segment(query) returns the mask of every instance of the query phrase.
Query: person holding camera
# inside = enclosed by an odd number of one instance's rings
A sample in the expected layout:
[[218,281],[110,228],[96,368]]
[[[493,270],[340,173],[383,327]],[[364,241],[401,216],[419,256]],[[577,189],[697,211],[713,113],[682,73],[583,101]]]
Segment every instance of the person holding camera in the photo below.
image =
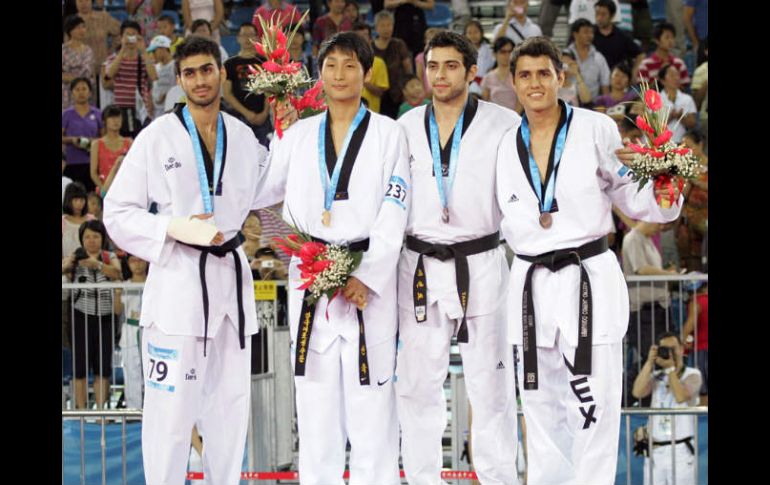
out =
[[256,251],[255,256],[250,265],[255,280],[286,280],[288,276],[286,265],[277,256],[274,250],[269,247],[261,247]]
[[[702,379],[701,372],[697,369],[685,366],[683,356],[683,347],[680,337],[675,332],[667,332],[658,338],[658,344],[650,347],[647,360],[633,384],[632,395],[639,399],[652,395],[652,408],[684,408],[698,405]],[[645,450],[641,451],[645,455],[644,474],[644,484],[666,485],[670,484],[685,485],[695,484],[696,452],[693,442],[696,423],[696,416],[680,415],[655,415],[650,417],[648,427],[652,435],[652,481],[650,480],[649,459]],[[671,447],[673,440],[675,448],[674,454],[677,463],[673,464]]]
[[[87,395],[87,367],[89,364],[94,376],[94,390],[96,403],[99,408],[103,408],[109,393],[109,381],[112,371],[112,363],[114,323],[111,317],[113,309],[111,289],[73,289],[73,322],[74,334],[73,351],[75,363],[75,409],[82,409],[86,407]],[[119,280],[122,274],[119,262],[114,253],[107,251],[107,235],[105,227],[100,220],[88,220],[79,227],[79,240],[82,245],[62,262],[62,273],[70,274],[71,281],[78,283],[99,283]]]
[[134,20],[125,20],[121,25],[121,46],[119,51],[107,58],[104,78],[105,84],[113,80],[114,102],[121,110],[123,118],[120,135],[135,138],[144,123],[153,113],[151,95],[147,79],[155,81],[159,78],[153,62],[146,49],[145,41],[141,34],[141,26]]

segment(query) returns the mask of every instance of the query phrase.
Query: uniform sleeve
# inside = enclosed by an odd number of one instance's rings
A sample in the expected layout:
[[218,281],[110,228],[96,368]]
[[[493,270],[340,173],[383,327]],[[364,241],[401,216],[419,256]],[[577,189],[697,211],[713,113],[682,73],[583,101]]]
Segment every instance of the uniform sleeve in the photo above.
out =
[[361,264],[352,274],[376,294],[381,295],[393,274],[392,269],[396,267],[401,249],[411,200],[409,193],[411,184],[406,137],[400,125],[397,126],[397,140],[383,140],[387,145],[383,170],[384,198],[369,235],[369,250],[365,252]]
[[254,210],[272,206],[284,200],[293,139],[291,129],[284,132],[284,137],[280,140],[276,134],[271,141],[269,153],[254,139],[257,144],[259,153],[258,159],[260,164],[260,176],[250,208]]
[[151,201],[150,190],[148,184],[149,178],[162,177],[159,173],[151,173],[150,165],[153,159],[152,140],[152,133],[145,130],[139,134],[129,150],[115,178],[105,199],[103,216],[105,225],[110,236],[118,247],[151,263],[161,265],[175,243],[174,239],[167,236],[167,228],[172,216],[152,214],[148,211]]
[[678,204],[674,204],[668,209],[661,208],[656,201],[653,190],[653,184],[650,180],[642,189],[638,191],[638,183],[633,182],[630,171],[626,166],[619,161],[615,155],[615,150],[622,148],[622,142],[615,122],[609,117],[603,115],[595,137],[595,149],[599,164],[598,172],[603,190],[614,204],[625,214],[635,219],[651,222],[669,222],[675,220],[679,215],[684,199],[680,193]]

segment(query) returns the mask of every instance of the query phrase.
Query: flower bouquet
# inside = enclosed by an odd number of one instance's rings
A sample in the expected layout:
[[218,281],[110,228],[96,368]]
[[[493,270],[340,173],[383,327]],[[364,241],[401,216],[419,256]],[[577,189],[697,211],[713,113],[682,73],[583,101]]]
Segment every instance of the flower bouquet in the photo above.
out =
[[674,189],[675,185],[681,193],[685,181],[697,178],[700,173],[700,161],[683,143],[678,145],[671,141],[672,133],[668,128],[668,120],[671,108],[663,109],[663,103],[659,92],[644,81],[640,89],[640,97],[644,102],[643,113],[632,120],[642,133],[645,139],[641,144],[628,144],[629,148],[636,152],[633,161],[630,165],[633,180],[639,183],[639,191],[652,179],[656,190],[667,190],[668,197],[657,196],[658,203],[664,208],[669,208],[674,202],[678,203]]
[[363,251],[352,251],[345,247],[313,241],[310,235],[301,231],[295,226],[290,226],[293,232],[285,238],[274,237],[273,240],[279,249],[288,255],[299,257],[302,263],[297,266],[301,273],[302,284],[297,289],[310,291],[306,299],[309,304],[314,304],[325,294],[329,300],[329,304],[337,296],[346,285],[351,274],[360,265],[363,255]]
[[250,74],[250,80],[248,86],[249,91],[256,94],[265,94],[275,114],[275,122],[277,135],[282,138],[281,115],[280,110],[276,110],[276,103],[291,103],[303,118],[324,110],[325,106],[323,99],[320,80],[301,97],[295,95],[298,91],[312,86],[314,82],[305,67],[300,62],[290,62],[290,54],[288,48],[298,29],[309,13],[307,11],[296,25],[288,34],[282,30],[274,15],[267,23],[261,16],[259,19],[263,33],[259,42],[254,43],[257,53],[267,60],[255,67],[249,66]]

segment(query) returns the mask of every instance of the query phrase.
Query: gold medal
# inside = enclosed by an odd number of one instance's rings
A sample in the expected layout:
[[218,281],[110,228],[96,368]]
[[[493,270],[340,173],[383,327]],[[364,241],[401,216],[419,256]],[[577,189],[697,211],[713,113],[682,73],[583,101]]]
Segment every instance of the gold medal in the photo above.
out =
[[331,223],[331,212],[327,210],[324,210],[322,214],[322,221],[323,225],[329,227]]

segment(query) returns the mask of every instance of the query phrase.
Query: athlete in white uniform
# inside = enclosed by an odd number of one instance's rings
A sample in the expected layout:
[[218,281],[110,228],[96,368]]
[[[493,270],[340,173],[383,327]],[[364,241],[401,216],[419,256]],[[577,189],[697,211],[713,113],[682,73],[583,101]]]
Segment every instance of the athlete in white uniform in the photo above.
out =
[[300,289],[299,259],[293,257],[289,270],[289,312],[296,391],[299,440],[299,481],[304,485],[342,485],[346,458],[346,441],[350,440],[350,485],[394,485],[400,483],[398,461],[398,427],[393,386],[397,330],[396,299],[396,266],[407,218],[410,187],[407,147],[402,131],[395,121],[367,110],[360,102],[364,81],[370,80],[373,55],[370,46],[354,32],[338,33],[321,46],[318,61],[329,111],[296,123],[280,141],[273,140],[267,184],[276,202],[285,197],[283,218],[320,240],[364,251],[360,267],[354,271],[343,293],[330,302],[324,295],[314,306],[304,303],[305,292]]
[[426,48],[427,74],[433,88],[433,104],[413,109],[399,120],[407,134],[414,199],[409,214],[406,245],[399,262],[399,344],[396,387],[399,418],[402,431],[402,459],[409,484],[441,484],[442,436],[448,421],[443,387],[448,369],[451,336],[457,335],[472,412],[471,451],[473,466],[482,484],[517,484],[516,461],[517,427],[512,346],[506,341],[504,300],[508,269],[498,230],[502,215],[494,194],[496,152],[503,134],[520,119],[512,110],[469,97],[468,88],[476,73],[476,51],[466,38],[449,32],[436,35]]
[[[512,64],[515,91],[526,111],[521,123],[506,133],[498,151],[497,198],[504,215],[501,231],[517,256],[512,264],[508,298],[509,337],[517,349],[522,362],[517,367],[527,431],[528,485],[608,485],[615,482],[622,384],[622,339],[626,331],[629,316],[627,287],[615,255],[607,249],[606,235],[613,230],[611,211],[612,203],[630,217],[657,222],[671,221],[679,215],[680,204],[664,210],[656,203],[651,184],[640,190],[614,152],[623,146],[615,123],[607,115],[569,106],[558,100],[557,94],[564,77],[557,48],[546,37],[529,38],[515,49]],[[633,155],[627,148],[621,154],[624,160]]]
[[[151,263],[143,295],[141,322],[143,327],[142,348],[145,393],[142,435],[144,469],[147,483],[155,485],[183,485],[194,423],[205,438],[203,466],[208,483],[230,485],[239,483],[248,421],[250,386],[250,336],[258,331],[249,262],[240,246],[240,228],[250,210],[266,206],[258,201],[259,185],[266,166],[266,152],[246,125],[221,111],[219,93],[226,76],[216,43],[193,36],[177,47],[175,58],[178,80],[188,99],[187,107],[158,118],[140,133],[126,157],[105,201],[104,219],[110,235],[118,246]],[[152,202],[157,204],[157,215],[147,211]]]

